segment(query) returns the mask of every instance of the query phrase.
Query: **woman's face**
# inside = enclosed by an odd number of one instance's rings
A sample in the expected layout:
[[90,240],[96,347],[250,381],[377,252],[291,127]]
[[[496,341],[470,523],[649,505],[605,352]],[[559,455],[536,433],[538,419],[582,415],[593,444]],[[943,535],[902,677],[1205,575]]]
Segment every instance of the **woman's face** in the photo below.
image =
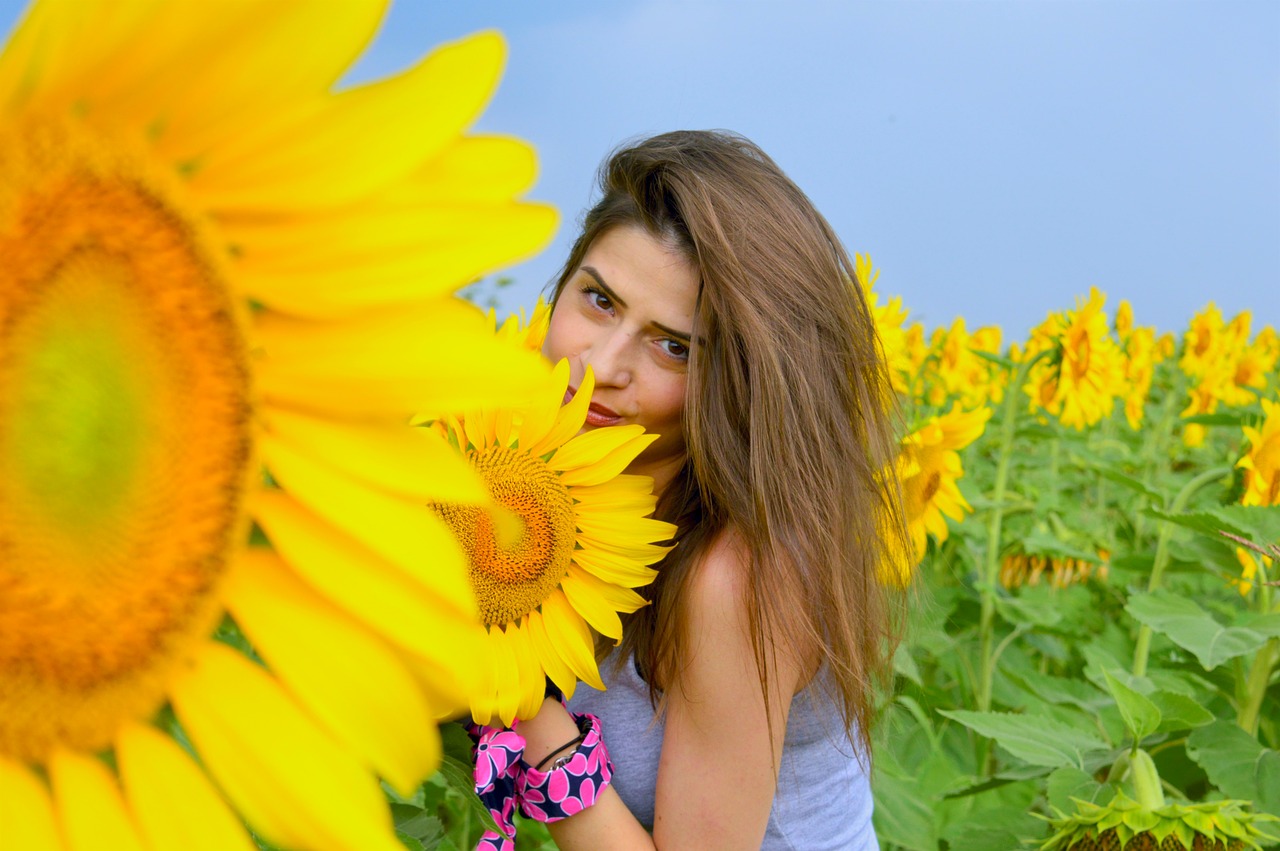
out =
[[627,470],[653,476],[660,490],[683,463],[685,452],[682,425],[691,333],[699,283],[697,272],[684,256],[636,226],[619,226],[606,231],[593,242],[578,268],[572,272],[556,303],[542,352],[554,362],[566,357],[570,365],[570,385],[566,401],[576,392],[588,364],[594,372],[595,385],[586,428],[635,423],[660,436]]

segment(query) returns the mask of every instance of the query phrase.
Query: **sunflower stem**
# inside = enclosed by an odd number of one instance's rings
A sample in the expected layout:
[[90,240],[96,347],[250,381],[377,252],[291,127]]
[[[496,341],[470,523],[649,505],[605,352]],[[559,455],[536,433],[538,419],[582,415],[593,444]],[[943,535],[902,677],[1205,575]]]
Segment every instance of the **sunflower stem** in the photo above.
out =
[[[1176,514],[1182,511],[1194,493],[1205,485],[1231,474],[1233,468],[1226,466],[1212,468],[1191,479],[1178,493],[1169,507],[1168,513]],[[1160,587],[1164,570],[1168,561],[1168,546],[1174,526],[1171,522],[1161,521],[1153,564],[1147,588],[1147,593],[1152,593]],[[1152,631],[1150,626],[1143,624],[1139,630],[1135,651],[1133,670],[1134,676],[1145,676],[1149,656]]]
[[[987,530],[987,537],[982,578],[979,634],[981,667],[979,674],[977,701],[979,711],[989,711],[991,704],[993,679],[996,657],[993,651],[995,602],[997,586],[1002,525],[1009,469],[1017,423],[1022,384],[1033,365],[1050,352],[1045,351],[1019,365],[1005,396],[1002,414],[998,463]],[[980,767],[986,768],[988,748],[985,741],[980,753]]]
[[1253,736],[1257,735],[1261,707],[1269,685],[1274,666],[1280,659],[1280,638],[1273,637],[1259,650],[1250,667],[1245,689],[1245,699],[1238,711],[1238,725],[1246,732]]

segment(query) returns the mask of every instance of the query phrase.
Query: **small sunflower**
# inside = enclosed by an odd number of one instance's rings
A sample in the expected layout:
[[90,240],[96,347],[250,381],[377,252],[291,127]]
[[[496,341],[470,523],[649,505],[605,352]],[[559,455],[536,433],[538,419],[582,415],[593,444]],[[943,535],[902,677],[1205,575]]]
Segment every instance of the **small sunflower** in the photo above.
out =
[[1068,312],[1054,324],[1047,341],[1054,354],[1033,366],[1024,389],[1032,401],[1032,407],[1042,407],[1066,425],[1079,430],[1096,423],[1110,414],[1116,395],[1123,383],[1121,354],[1110,334],[1104,308],[1105,298],[1096,287],[1091,289],[1088,300],[1078,300],[1076,309]]
[[1241,502],[1245,505],[1270,506],[1280,504],[1280,402],[1264,399],[1262,405],[1265,418],[1259,428],[1244,426],[1243,432],[1250,445],[1249,450],[1236,465],[1244,470],[1244,492]]
[[945,415],[930,417],[926,423],[903,439],[898,459],[898,472],[904,493],[904,510],[914,551],[912,564],[917,564],[923,559],[927,549],[927,535],[932,534],[939,544],[948,538],[948,529],[944,515],[958,521],[971,509],[956,484],[964,472],[958,451],[980,437],[991,414],[987,407],[965,412],[954,405]]
[[[385,3],[162,2],[158,0],[41,1],[30,8],[0,57],[0,469],[0,799],[14,803],[3,840],[19,847],[120,848],[251,848],[241,816],[271,844],[301,848],[397,848],[377,775],[408,791],[438,763],[440,745],[433,719],[457,706],[467,666],[457,651],[476,615],[463,556],[426,501],[486,501],[482,484],[437,437],[403,425],[414,410],[446,411],[517,395],[548,372],[536,357],[496,345],[480,312],[451,295],[475,276],[536,251],[554,230],[554,210],[516,200],[534,178],[533,151],[515,140],[464,135],[497,84],[504,48],[496,34],[480,35],[443,48],[401,75],[334,93],[333,86],[374,35]],[[230,615],[265,665],[213,638]],[[255,523],[276,549],[245,547]]]
[[998,326],[984,326],[970,334],[963,318],[957,318],[948,329],[936,329],[932,338],[930,348],[934,364],[931,374],[932,380],[927,399],[931,405],[942,405],[949,397],[958,400],[963,407],[972,408],[999,402],[1003,397],[1002,371],[994,364],[980,356],[977,352],[998,354],[1003,334]]
[[855,254],[855,274],[866,298],[886,358],[892,389],[899,393],[908,393],[909,378],[912,374],[906,334],[904,327],[908,312],[903,306],[901,297],[890,298],[885,305],[879,305],[879,293],[874,289],[881,272],[873,266],[870,254]]
[[652,567],[669,549],[658,544],[673,537],[675,526],[649,518],[656,504],[651,477],[623,474],[623,470],[657,437],[634,425],[596,429],[581,434],[595,382],[589,369],[569,404],[562,404],[569,382],[568,362],[560,361],[544,398],[524,408],[474,409],[461,420],[451,417],[434,422],[482,477],[499,512],[437,500],[432,506],[463,546],[489,652],[479,659],[482,681],[471,697],[472,716],[480,724],[532,717],[541,705],[547,675],[570,697],[579,679],[601,690],[591,629],[618,642],[623,635],[619,612],[631,613],[647,603],[633,589],[650,583],[657,574]]

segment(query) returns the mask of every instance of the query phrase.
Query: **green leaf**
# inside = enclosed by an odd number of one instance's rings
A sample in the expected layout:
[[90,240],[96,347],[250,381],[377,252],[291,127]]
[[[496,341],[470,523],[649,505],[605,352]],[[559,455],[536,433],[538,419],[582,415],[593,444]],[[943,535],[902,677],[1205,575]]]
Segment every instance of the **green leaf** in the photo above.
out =
[[984,360],[1008,369],[1016,369],[1017,365],[1010,359],[993,353],[974,348],[969,348],[970,353]]
[[500,832],[488,809],[480,800],[475,793],[473,769],[470,763],[464,763],[445,753],[438,772],[445,780],[448,786],[460,793],[467,806],[480,821],[483,829]]
[[1215,716],[1200,703],[1187,696],[1169,691],[1159,690],[1147,696],[1160,711],[1161,719],[1157,732],[1168,732],[1201,727],[1213,721]]
[[1158,491],[1137,479],[1117,469],[1095,464],[1094,469],[1104,478],[1139,494],[1146,496],[1156,506],[1164,503],[1164,496]]
[[395,835],[400,844],[408,851],[426,851],[425,847],[421,841],[407,834],[397,830]]
[[1108,749],[1106,743],[1092,734],[1047,717],[961,710],[945,711],[939,709],[939,714],[952,719],[993,740],[1016,757],[1031,764],[1052,767],[1068,765],[1083,767],[1087,754]]
[[1083,679],[1069,679],[1042,674],[1035,671],[1016,671],[1010,670],[1001,672],[1016,684],[1045,702],[1056,705],[1067,704],[1074,705],[1086,712],[1095,713],[1108,702],[1105,694]]
[[873,813],[873,821],[879,840],[913,851],[937,851],[937,842],[934,832],[934,802],[924,800],[918,793],[918,786],[912,780],[877,771],[875,778],[876,801]]
[[1140,743],[1145,737],[1157,729],[1161,720],[1161,712],[1152,701],[1115,678],[1107,671],[1103,671],[1111,694],[1115,699],[1125,723],[1136,743]]
[[404,804],[392,803],[390,807],[395,826],[398,833],[409,836],[424,846],[431,847],[444,831],[441,820],[420,807]]
[[924,685],[917,665],[908,648],[905,644],[898,644],[893,659],[893,668],[895,675],[903,677],[918,685]]
[[1264,613],[1248,612],[1242,614],[1236,621],[1236,626],[1247,628],[1269,638],[1280,637],[1280,613]]
[[1181,419],[1182,423],[1212,426],[1233,426],[1238,427],[1244,424],[1245,420],[1243,415],[1236,413],[1210,413],[1187,416]]
[[1059,623],[1063,616],[1060,608],[1055,608],[1049,600],[1031,601],[1017,597],[997,596],[994,599],[997,610],[1003,619],[1014,625],[1026,624],[1043,627],[1052,627]]
[[1280,544],[1280,505],[1266,506],[1252,506],[1231,505],[1216,507],[1209,513],[1244,532],[1240,537],[1245,537],[1264,547],[1269,544]]
[[472,762],[472,742],[466,731],[463,720],[440,724],[440,732],[442,740],[443,753],[464,764]]
[[1206,670],[1211,670],[1227,660],[1257,651],[1266,641],[1266,637],[1246,628],[1223,626],[1197,604],[1191,600],[1163,590],[1151,593],[1132,596],[1126,606],[1126,611],[1139,621],[1166,636],[1176,644],[1194,654]]
[[1256,739],[1233,723],[1220,719],[1193,732],[1187,742],[1187,754],[1203,768],[1216,787],[1229,798],[1253,802],[1257,810],[1280,816],[1280,752],[1263,747]]
[[1264,547],[1268,544],[1280,542],[1280,506],[1244,506],[1234,505],[1217,507],[1209,510],[1188,513],[1172,514],[1155,509],[1144,509],[1143,513],[1193,530],[1225,543],[1234,545],[1230,540],[1223,537],[1220,532],[1230,532]]
[[1076,808],[1072,798],[1098,803],[1110,800],[1114,795],[1114,788],[1107,784],[1098,783],[1091,774],[1073,766],[1064,766],[1053,771],[1047,778],[1046,792],[1050,805],[1064,812],[1073,812]]

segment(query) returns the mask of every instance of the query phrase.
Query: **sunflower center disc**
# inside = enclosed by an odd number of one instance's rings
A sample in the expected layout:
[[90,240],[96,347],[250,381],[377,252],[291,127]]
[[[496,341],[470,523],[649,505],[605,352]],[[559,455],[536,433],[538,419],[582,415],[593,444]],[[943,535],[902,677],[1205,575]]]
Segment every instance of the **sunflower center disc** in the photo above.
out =
[[0,471],[0,754],[41,762],[58,743],[85,751],[105,748],[123,721],[150,716],[163,701],[168,677],[193,642],[210,633],[222,611],[213,590],[242,527],[252,452],[247,351],[230,294],[195,226],[127,160],[66,127],[19,125],[0,150]]
[[451,528],[468,556],[470,579],[477,596],[482,619],[490,626],[511,623],[538,607],[559,584],[568,569],[574,547],[575,531],[573,504],[568,490],[542,460],[513,449],[491,449],[470,459],[483,478],[493,499],[515,516],[495,520],[483,508],[441,503],[433,508]]

